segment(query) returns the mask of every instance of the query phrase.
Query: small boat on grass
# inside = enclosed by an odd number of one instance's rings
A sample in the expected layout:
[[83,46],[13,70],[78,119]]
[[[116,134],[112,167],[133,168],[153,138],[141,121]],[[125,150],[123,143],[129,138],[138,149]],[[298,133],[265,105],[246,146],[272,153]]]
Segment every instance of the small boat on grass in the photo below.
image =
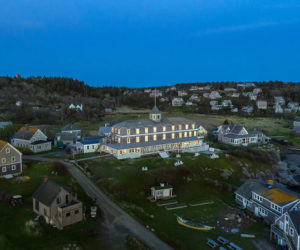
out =
[[199,223],[191,221],[185,220],[182,218],[178,216],[177,215],[177,220],[178,224],[182,225],[183,226],[194,230],[205,231],[209,231],[215,229],[215,227],[211,227],[211,226],[204,225],[201,223]]

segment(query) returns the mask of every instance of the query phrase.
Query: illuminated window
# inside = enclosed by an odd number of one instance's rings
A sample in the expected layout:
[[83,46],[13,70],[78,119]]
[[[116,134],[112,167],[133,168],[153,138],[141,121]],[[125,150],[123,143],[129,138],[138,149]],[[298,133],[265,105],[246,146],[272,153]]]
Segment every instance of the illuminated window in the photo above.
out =
[[190,130],[189,135],[190,138],[192,136],[192,132]]
[[175,126],[173,124],[172,126],[172,131],[176,130],[175,129]]
[[163,127],[163,132],[167,131],[166,130],[166,127],[164,125]]
[[197,136],[197,131],[194,131],[194,136]]
[[126,150],[120,150],[120,154],[125,154],[126,152]]
[[130,129],[127,129],[127,135],[130,135]]
[[200,143],[200,141],[198,140],[193,142],[195,143],[194,144],[196,145]]
[[153,132],[157,132],[157,128],[155,127],[153,127]]
[[148,128],[145,128],[145,133],[148,133]]
[[183,129],[182,128],[182,125],[179,125],[179,130]]
[[187,137],[187,132],[184,132],[184,137]]
[[120,131],[122,130],[118,129],[118,134],[120,134]]
[[156,135],[153,135],[153,140],[156,141],[157,137]]
[[179,134],[179,138],[182,138],[182,133],[180,132]]
[[119,136],[118,141],[119,144],[121,142],[121,138]]
[[145,142],[148,142],[148,136],[145,136]]
[[1,163],[6,163],[6,158],[2,158],[1,161]]
[[192,129],[196,128],[195,127],[195,124],[192,124]]
[[189,127],[189,125],[187,123],[185,126],[185,129],[188,129]]
[[130,137],[127,138],[127,142],[129,145],[130,141]]
[[136,134],[139,134],[140,131],[137,127],[136,132]]
[[139,143],[140,141],[140,137],[136,137],[136,142]]
[[107,146],[106,149],[108,152],[110,148]]
[[176,138],[175,137],[175,134],[173,132],[172,134],[172,139]]
[[163,134],[163,140],[167,139],[166,138],[166,134]]
[[138,153],[136,152],[140,152],[140,148],[135,148],[135,152]]
[[190,145],[190,142],[185,142],[184,145],[186,146]]

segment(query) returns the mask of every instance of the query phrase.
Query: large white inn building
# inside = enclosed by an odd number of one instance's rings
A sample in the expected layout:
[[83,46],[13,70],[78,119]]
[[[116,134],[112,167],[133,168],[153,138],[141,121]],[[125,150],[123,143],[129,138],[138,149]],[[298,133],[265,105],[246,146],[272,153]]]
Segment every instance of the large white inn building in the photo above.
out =
[[192,152],[208,150],[208,145],[203,142],[203,135],[207,132],[203,127],[199,126],[193,121],[181,117],[169,118],[162,118],[161,113],[155,104],[149,116],[149,119],[128,120],[117,124],[112,127],[112,133],[104,142],[102,146],[102,151],[109,153],[119,159],[136,158],[146,155],[158,153],[160,151]]

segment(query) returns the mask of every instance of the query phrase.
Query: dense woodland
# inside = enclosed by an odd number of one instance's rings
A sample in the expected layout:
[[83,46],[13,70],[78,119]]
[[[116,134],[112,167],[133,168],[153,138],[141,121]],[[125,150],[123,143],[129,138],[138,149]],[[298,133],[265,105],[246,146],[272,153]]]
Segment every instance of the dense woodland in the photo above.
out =
[[[16,78],[8,77],[0,77],[0,120],[10,120],[16,123],[27,123],[36,124],[40,123],[49,124],[58,124],[70,121],[87,120],[93,122],[101,120],[105,114],[104,109],[109,108],[115,109],[124,105],[137,109],[146,108],[151,108],[153,105],[153,98],[149,97],[149,93],[144,93],[144,89],[135,89],[112,87],[92,87],[87,85],[83,82],[69,78],[43,77]],[[259,82],[255,84],[262,89],[262,94],[258,97],[272,103],[274,96],[280,95],[285,97],[286,101],[295,101],[300,102],[300,83],[285,83],[277,81],[271,82]],[[184,112],[211,113],[209,103],[210,100],[202,97],[203,92],[189,92],[189,95],[183,98],[186,100],[195,93],[199,94],[201,100],[196,106],[190,107],[180,107]],[[176,85],[177,90],[184,90],[188,91],[191,86],[195,85],[204,86],[208,84],[212,86],[213,90],[219,90],[222,94],[222,90],[227,87],[236,87],[236,82],[215,82],[213,83],[184,83]],[[157,101],[159,108],[164,111],[170,111],[174,109],[170,103],[173,97],[177,97],[177,91],[164,91],[169,87],[158,87],[157,89],[163,91],[163,96],[168,98],[169,102],[161,102],[159,97]],[[243,105],[252,104],[247,97],[240,96],[235,102],[234,105],[239,108]],[[77,111],[74,109],[68,109],[70,104],[78,105],[83,104],[83,111]],[[254,115],[264,116],[265,115],[275,115],[267,112],[255,110]],[[222,109],[221,114],[231,113],[229,109]],[[291,118],[292,114],[287,115]],[[19,102],[18,106],[15,104]]]

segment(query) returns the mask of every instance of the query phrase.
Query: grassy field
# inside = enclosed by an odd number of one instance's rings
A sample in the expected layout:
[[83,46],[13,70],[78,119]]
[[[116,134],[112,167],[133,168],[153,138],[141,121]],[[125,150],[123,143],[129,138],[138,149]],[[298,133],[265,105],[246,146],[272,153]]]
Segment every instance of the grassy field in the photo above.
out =
[[39,233],[36,235],[28,233],[25,229],[25,222],[32,220],[36,217],[32,210],[32,196],[35,191],[43,181],[44,176],[49,176],[49,178],[57,182],[70,186],[77,193],[78,197],[89,210],[93,202],[86,196],[82,190],[68,174],[64,176],[52,175],[53,167],[47,163],[35,162],[30,162],[25,162],[26,168],[22,174],[30,177],[29,181],[18,184],[13,184],[11,180],[0,179],[0,190],[8,192],[12,195],[19,194],[23,195],[23,204],[17,207],[13,207],[7,203],[0,203],[0,250],[48,249],[61,250],[65,244],[75,243],[81,247],[80,249],[109,249],[110,245],[99,232],[100,222],[100,216],[96,219],[88,219],[80,223],[67,227],[61,231],[56,229],[51,226],[44,223],[38,223],[38,229]]
[[[123,161],[119,161],[113,158],[103,158],[79,163],[92,171],[94,180],[99,186],[109,197],[117,202],[121,207],[147,227],[154,230],[159,237],[167,242],[176,249],[207,249],[205,244],[207,236],[214,239],[221,235],[234,242],[245,249],[253,249],[250,240],[241,238],[238,234],[231,234],[217,229],[210,232],[198,232],[183,227],[176,223],[176,217],[177,215],[213,226],[217,223],[222,209],[232,207],[237,207],[234,201],[234,195],[232,189],[241,184],[242,172],[242,166],[248,165],[248,168],[252,171],[266,170],[267,165],[260,164],[243,159],[239,159],[229,156],[222,155],[219,159],[211,160],[205,154],[195,158],[193,154],[184,154],[181,159],[185,165],[176,168],[172,166],[176,159],[164,160],[157,157],[150,157],[133,160]],[[194,207],[189,207],[182,209],[168,211],[147,200],[147,198],[150,194],[150,187],[164,181],[172,184],[177,195],[176,200],[180,203],[187,204],[213,200],[214,204]],[[253,233],[259,238],[264,238],[268,237],[266,230],[268,228],[263,222],[259,222],[253,224],[245,229],[243,233]],[[224,168],[233,172],[232,176],[227,179],[221,176]],[[146,165],[150,171],[144,172],[140,169]]]

